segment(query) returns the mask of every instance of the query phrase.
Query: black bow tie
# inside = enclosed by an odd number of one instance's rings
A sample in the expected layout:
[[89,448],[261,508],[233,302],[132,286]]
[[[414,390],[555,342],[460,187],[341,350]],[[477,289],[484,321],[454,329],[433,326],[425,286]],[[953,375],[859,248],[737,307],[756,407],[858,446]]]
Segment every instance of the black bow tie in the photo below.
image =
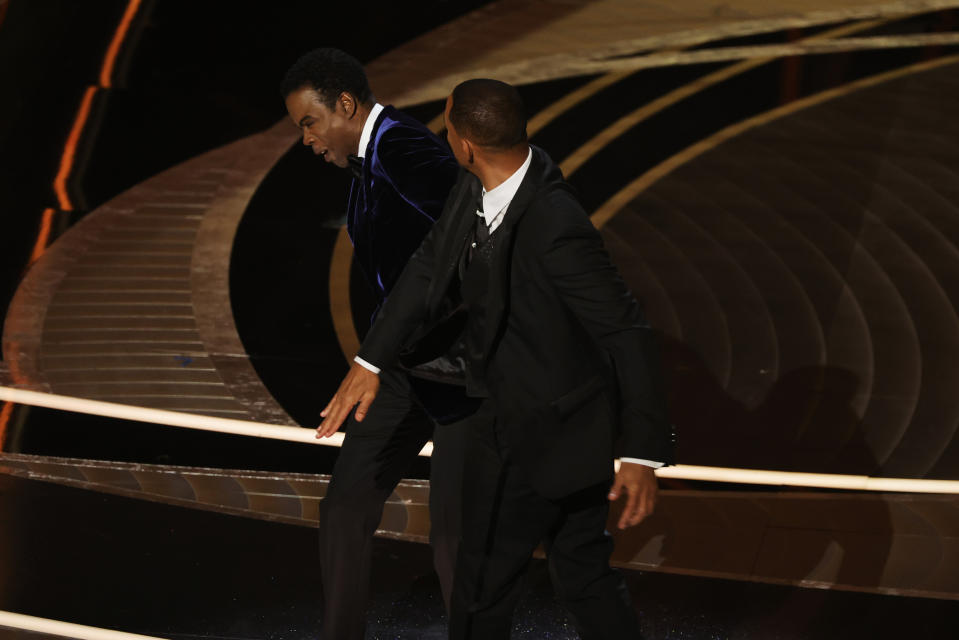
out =
[[363,159],[351,153],[348,157],[349,168],[355,178],[362,179],[363,175]]

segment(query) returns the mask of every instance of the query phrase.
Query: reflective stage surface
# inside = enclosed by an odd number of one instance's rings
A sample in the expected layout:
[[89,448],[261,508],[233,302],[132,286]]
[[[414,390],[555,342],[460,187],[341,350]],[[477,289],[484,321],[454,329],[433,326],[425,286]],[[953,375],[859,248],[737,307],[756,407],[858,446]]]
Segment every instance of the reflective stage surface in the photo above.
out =
[[[4,309],[0,386],[269,425],[313,427],[369,323],[372,304],[342,227],[349,177],[300,146],[276,90],[281,73],[300,52],[319,45],[341,46],[366,61],[380,101],[393,102],[440,132],[443,96],[461,77],[496,76],[519,85],[530,114],[530,139],[553,156],[578,192],[623,275],[667,340],[667,365],[680,464],[930,480],[959,480],[959,189],[959,2],[784,2],[776,8],[748,0],[719,4],[696,0],[674,9],[622,0],[467,3],[428,2],[415,16],[382,2],[360,26],[349,11],[304,2],[286,5],[104,1],[88,3],[0,1],[0,124],[4,169],[0,174],[0,309]],[[0,610],[165,637],[315,637],[319,626],[315,518],[336,448],[201,431],[0,402]],[[664,479],[659,510],[647,523],[617,539],[616,563],[624,569],[649,638],[951,638],[959,610],[959,498],[954,494],[867,493]],[[443,637],[444,619],[425,541],[428,458],[423,456],[391,499],[380,527],[372,637]],[[536,561],[516,630],[525,637],[575,637],[552,598],[543,565]]]
[[[30,615],[169,638],[317,638],[320,587],[315,529],[151,503],[5,475],[0,477],[0,501],[3,517],[4,608]],[[648,638],[831,638],[950,638],[959,607],[954,601],[799,588],[660,573],[627,572],[627,580]],[[445,616],[427,545],[378,539],[374,559],[375,596],[370,617],[369,638],[445,638]],[[537,559],[531,567],[527,593],[517,613],[514,638],[576,638],[561,608],[553,602],[545,565]]]

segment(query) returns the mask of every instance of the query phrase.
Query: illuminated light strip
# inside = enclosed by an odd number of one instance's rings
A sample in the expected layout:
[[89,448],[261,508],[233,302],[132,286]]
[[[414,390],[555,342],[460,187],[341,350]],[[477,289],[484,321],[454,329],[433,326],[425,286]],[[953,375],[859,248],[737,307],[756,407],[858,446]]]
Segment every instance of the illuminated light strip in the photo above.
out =
[[854,82],[804,98],[729,126],[680,152],[647,171],[614,195],[596,210],[591,217],[595,227],[601,228],[624,207],[637,196],[654,183],[689,161],[730,139],[748,130],[768,123],[785,116],[843,95],[912,74],[959,62],[959,55],[953,55],[864,78]]
[[[527,128],[528,138],[533,136],[556,118],[605,88],[622,80],[631,75],[635,71],[630,70],[608,73],[596,78],[578,89],[566,95],[538,113],[528,121]],[[444,113],[441,113],[425,125],[434,133],[438,133],[445,129]],[[675,52],[679,49],[669,49],[668,52]]]
[[58,621],[4,611],[0,611],[0,627],[6,627],[67,638],[83,640],[162,640],[154,637]]
[[693,51],[663,52],[611,60],[578,60],[567,62],[563,65],[562,76],[556,75],[542,80],[573,76],[645,69],[757,58],[774,58],[866,50],[896,49],[954,45],[959,44],[959,32],[929,34],[851,38],[811,41],[807,44],[800,43],[707,48]]
[[527,133],[530,138],[556,118],[605,88],[614,84],[624,79],[633,73],[632,71],[622,71],[607,74],[593,80],[553,103],[548,107],[540,111],[527,122]]
[[[614,122],[585,143],[560,163],[560,169],[567,178],[614,140],[641,122],[677,103],[707,88],[718,84],[743,73],[778,59],[774,57],[764,57],[745,60],[697,79],[670,92],[646,104]],[[802,39],[798,42],[805,43],[827,40],[876,27],[890,21],[884,19],[857,23],[834,29]],[[622,76],[629,75],[631,72],[620,72]]]
[[[189,414],[175,411],[152,409],[4,387],[0,386],[0,400],[55,409],[129,420],[231,434],[333,446],[342,446],[344,434],[340,431],[327,439],[317,440],[311,429]],[[683,465],[676,465],[655,470],[658,477],[671,479],[739,484],[837,489],[857,491],[959,494],[959,481],[897,478],[881,478],[857,475],[827,474]],[[427,443],[420,452],[419,456],[430,457],[433,444]]]
[[[0,386],[0,400],[15,403],[112,418],[206,431],[295,442],[341,447],[345,433],[338,432],[327,438],[316,439],[314,430],[306,428],[200,415],[168,410],[147,408],[75,397],[52,394]],[[432,446],[429,442],[421,451],[419,455],[428,457],[432,451]]]
[[89,86],[86,90],[79,110],[70,133],[61,159],[60,168],[54,182],[54,188],[58,198],[60,209],[64,211],[73,211],[73,206],[68,194],[66,184],[73,167],[77,146],[91,109],[93,99],[97,90],[96,86]]
[[887,478],[858,475],[846,475],[712,467],[685,465],[657,469],[657,477],[664,478],[742,484],[809,487],[857,491],[959,494],[959,481],[898,478]]
[[53,217],[55,212],[54,208],[48,208],[42,213],[41,228],[32,253],[27,266],[31,265],[39,259],[45,251],[51,231]]
[[117,29],[105,56],[100,75],[100,86],[103,88],[110,88],[114,66],[119,53],[120,49],[135,15],[138,10],[141,0],[130,0],[125,12]]
[[61,159],[60,168],[54,182],[54,188],[62,211],[73,211],[73,205],[69,197],[66,185],[73,167],[77,146],[90,114],[93,99],[98,88],[109,88],[111,84],[111,78],[116,59],[133,18],[137,11],[141,0],[130,0],[101,66],[100,79],[100,85],[87,87],[79,110],[70,133]]
[[[89,85],[85,92],[62,154],[59,170],[54,180],[54,188],[61,211],[72,211],[73,207],[67,188],[67,182],[72,171],[78,145],[92,108],[92,102],[99,87]],[[104,88],[111,87],[111,79],[117,56],[134,17],[142,0],[130,0],[101,66],[100,85]],[[49,207],[42,215],[41,228],[28,263],[28,267],[38,260],[45,252],[52,228],[52,223],[55,210]],[[0,412],[0,451],[12,411],[13,405],[7,402]],[[5,17],[8,6],[8,2],[0,2],[0,24]],[[11,372],[16,382],[19,378],[16,362],[11,363]]]
[[0,452],[2,452],[2,448],[9,423],[13,413],[14,403],[10,402],[5,402],[0,410]]

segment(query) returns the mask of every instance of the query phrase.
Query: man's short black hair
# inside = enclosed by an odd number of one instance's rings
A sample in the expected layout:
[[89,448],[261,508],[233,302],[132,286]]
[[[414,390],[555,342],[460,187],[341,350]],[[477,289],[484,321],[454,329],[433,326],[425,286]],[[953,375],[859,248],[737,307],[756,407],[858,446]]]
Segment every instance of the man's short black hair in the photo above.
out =
[[510,149],[527,141],[526,120],[525,108],[522,99],[515,87],[495,79],[472,79],[459,84],[453,91],[449,119],[459,135],[480,146],[496,149]]
[[317,92],[326,106],[332,110],[341,93],[348,92],[362,105],[371,101],[372,93],[362,64],[347,53],[335,48],[320,48],[309,52],[298,59],[287,71],[281,83],[281,92],[284,98],[304,87],[309,87]]

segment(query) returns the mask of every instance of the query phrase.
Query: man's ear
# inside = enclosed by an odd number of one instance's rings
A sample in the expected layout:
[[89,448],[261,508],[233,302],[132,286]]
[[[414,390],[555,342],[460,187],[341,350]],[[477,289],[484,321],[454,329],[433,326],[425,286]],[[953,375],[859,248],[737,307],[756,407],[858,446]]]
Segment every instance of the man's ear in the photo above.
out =
[[350,120],[355,115],[357,108],[357,103],[354,97],[348,92],[343,91],[339,96],[337,101],[337,105],[342,108],[345,116]]
[[474,155],[472,145],[466,140],[461,138],[460,141],[464,155],[467,155],[469,164],[474,164]]

